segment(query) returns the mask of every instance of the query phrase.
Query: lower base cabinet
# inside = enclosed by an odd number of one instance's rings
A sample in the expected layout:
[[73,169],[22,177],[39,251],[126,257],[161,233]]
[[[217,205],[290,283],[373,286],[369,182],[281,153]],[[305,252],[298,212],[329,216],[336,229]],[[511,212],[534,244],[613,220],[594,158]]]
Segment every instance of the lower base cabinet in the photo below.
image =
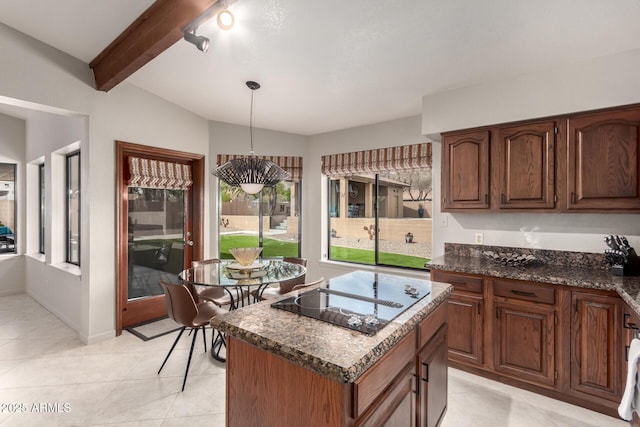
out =
[[640,328],[640,317],[630,310],[615,292],[550,284],[431,270],[431,280],[453,284],[455,290],[449,301],[449,321],[448,359],[451,366],[501,381],[612,416],[617,418],[617,409],[625,386],[627,367],[626,355],[632,338]]
[[556,375],[555,366],[555,309],[551,307],[521,303],[495,302],[494,337],[494,371],[546,387],[554,387]]
[[447,341],[447,325],[444,325],[423,348],[418,355],[418,375],[416,380],[420,385],[416,388],[419,400],[419,426],[434,427],[438,425],[442,419],[447,409],[448,360]]
[[624,360],[623,327],[623,318],[622,302],[620,298],[583,292],[572,292],[572,305],[571,386],[572,391],[602,399],[606,399],[616,403],[620,402],[624,385],[623,375],[626,371],[626,364]]

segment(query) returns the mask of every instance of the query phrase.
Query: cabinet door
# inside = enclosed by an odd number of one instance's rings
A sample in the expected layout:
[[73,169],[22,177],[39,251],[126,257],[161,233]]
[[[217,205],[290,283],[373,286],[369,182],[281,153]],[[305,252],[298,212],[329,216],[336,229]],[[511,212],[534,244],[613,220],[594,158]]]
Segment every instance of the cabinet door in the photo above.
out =
[[555,159],[555,135],[556,125],[554,121],[536,123],[500,129],[497,148],[499,164],[497,166],[499,171],[500,199],[499,204],[500,208],[553,208],[555,204]]
[[555,307],[526,303],[514,303],[502,301],[495,301],[496,318],[494,322],[494,344],[495,370],[499,372],[527,382],[547,387],[554,387],[556,375],[555,364]]
[[569,210],[588,209],[605,210],[609,209],[640,210],[640,109],[630,109],[616,112],[604,112],[571,118],[568,122],[568,148],[567,205]]
[[448,326],[449,324],[448,352],[450,360],[454,360],[475,365],[482,365],[483,361],[483,299],[482,295],[466,295],[455,293],[448,299]]
[[394,383],[384,399],[378,404],[375,407],[371,413],[366,415],[355,424],[356,427],[364,426],[379,427],[379,426],[410,427],[416,426],[417,420],[416,403],[416,396],[418,393],[418,380],[415,374],[415,365],[413,360],[394,381]]
[[447,369],[448,365],[447,360],[447,325],[444,325],[423,348],[418,355],[418,364],[419,380],[421,384],[419,395],[420,404],[419,405],[419,426],[424,427],[434,427],[439,424],[447,408]]
[[571,332],[572,337],[571,348],[571,388],[576,391],[615,401],[620,401],[622,394],[622,378],[623,356],[621,314],[621,299],[614,297],[578,292],[572,292],[572,304],[573,310]]
[[442,146],[442,209],[489,209],[489,131],[482,131],[472,133],[444,135]]

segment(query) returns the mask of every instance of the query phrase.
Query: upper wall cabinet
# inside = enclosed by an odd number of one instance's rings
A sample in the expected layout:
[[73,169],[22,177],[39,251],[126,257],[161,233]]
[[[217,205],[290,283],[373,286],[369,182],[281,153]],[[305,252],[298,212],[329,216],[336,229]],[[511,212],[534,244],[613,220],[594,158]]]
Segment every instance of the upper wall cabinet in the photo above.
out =
[[618,111],[610,111],[580,116],[568,119],[567,205],[569,210],[591,209],[600,210],[620,209],[631,210],[640,210],[640,166],[639,162],[640,146],[640,108]]
[[499,199],[498,204],[501,209],[510,208],[553,208],[555,203],[555,133],[557,128],[554,121],[539,123],[535,123],[503,128],[499,128],[496,152],[499,163],[496,167],[499,171]]
[[442,203],[443,209],[489,209],[489,131],[444,135],[442,143]]
[[442,146],[442,210],[453,212],[634,212],[640,211],[640,105],[581,113],[540,120],[489,126],[472,130],[443,133]]

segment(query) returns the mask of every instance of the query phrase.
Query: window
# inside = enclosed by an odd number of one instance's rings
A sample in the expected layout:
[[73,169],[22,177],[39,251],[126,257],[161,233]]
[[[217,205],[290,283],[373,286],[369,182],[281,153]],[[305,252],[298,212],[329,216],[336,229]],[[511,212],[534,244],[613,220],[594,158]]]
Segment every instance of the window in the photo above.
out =
[[15,190],[16,164],[0,163],[0,253],[15,253],[15,235],[16,225],[15,221],[16,215]]
[[[219,224],[219,257],[225,259],[233,258],[229,251],[232,247],[263,247],[262,257],[301,257],[301,197],[302,157],[260,156],[276,163],[281,167],[291,173],[291,180],[282,182],[273,187],[265,187],[259,194],[249,195],[238,187],[231,187],[219,180],[220,219]],[[233,155],[218,155],[218,165],[225,164]]]
[[66,216],[67,220],[66,229],[66,262],[71,264],[80,265],[80,152],[74,152],[66,156]]
[[424,269],[431,256],[432,226],[429,210],[431,203],[431,191],[430,144],[413,145],[323,157],[323,171],[328,177],[328,220],[329,242],[328,255],[331,260],[364,264]]
[[232,247],[264,247],[261,256],[266,257],[300,257],[300,193],[301,183],[288,181],[278,183],[275,187],[265,187],[260,193],[253,195],[247,194],[238,187],[231,187],[220,180],[219,192],[221,203],[221,211],[219,229],[219,246],[220,258],[227,259],[233,258],[229,251]]
[[38,166],[39,193],[39,251],[41,254],[45,254],[45,167],[44,162]]

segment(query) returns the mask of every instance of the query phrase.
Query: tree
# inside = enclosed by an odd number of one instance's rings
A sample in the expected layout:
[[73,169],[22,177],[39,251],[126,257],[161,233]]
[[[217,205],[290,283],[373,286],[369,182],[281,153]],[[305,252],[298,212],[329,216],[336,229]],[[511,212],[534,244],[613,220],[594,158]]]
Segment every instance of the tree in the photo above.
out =
[[430,169],[425,170],[414,170],[398,172],[398,180],[409,184],[409,187],[406,191],[411,200],[425,200],[432,191],[432,174]]

